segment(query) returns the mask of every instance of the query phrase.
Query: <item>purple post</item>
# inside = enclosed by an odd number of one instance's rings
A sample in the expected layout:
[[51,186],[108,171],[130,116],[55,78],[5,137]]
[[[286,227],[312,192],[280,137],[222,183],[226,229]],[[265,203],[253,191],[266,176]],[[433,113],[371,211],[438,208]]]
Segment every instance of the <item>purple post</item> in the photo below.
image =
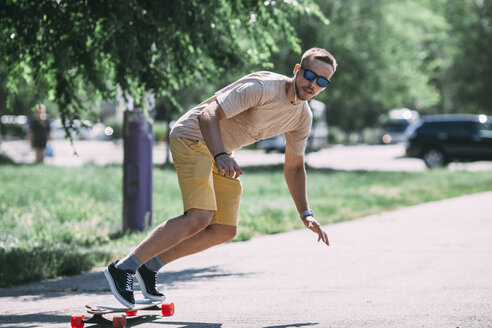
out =
[[149,228],[152,224],[152,181],[153,159],[153,126],[147,119],[142,110],[137,108],[133,111],[125,111],[124,116],[123,136],[124,142],[124,156],[123,167],[124,171],[123,192],[123,230],[135,230],[142,231],[146,229],[146,220]]

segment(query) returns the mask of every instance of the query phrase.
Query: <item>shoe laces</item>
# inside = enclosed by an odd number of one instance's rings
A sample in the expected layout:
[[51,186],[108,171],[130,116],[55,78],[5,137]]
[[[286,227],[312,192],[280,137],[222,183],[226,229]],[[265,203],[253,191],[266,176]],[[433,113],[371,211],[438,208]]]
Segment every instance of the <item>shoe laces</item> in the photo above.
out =
[[125,289],[128,291],[132,291],[133,289],[133,283],[135,276],[132,274],[127,274],[126,277],[126,284]]
[[153,285],[151,287],[153,291],[156,291],[157,279],[157,274],[154,272],[152,272],[153,274],[152,273],[153,277]]

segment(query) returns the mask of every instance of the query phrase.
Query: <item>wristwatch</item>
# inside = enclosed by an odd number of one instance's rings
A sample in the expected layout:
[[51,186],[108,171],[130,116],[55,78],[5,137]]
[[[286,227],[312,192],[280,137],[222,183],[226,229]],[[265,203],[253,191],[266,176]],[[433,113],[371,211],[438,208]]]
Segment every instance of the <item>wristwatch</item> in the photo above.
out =
[[314,214],[312,210],[310,209],[308,210],[306,210],[302,212],[300,216],[301,218],[302,219],[306,217],[307,216],[314,216]]

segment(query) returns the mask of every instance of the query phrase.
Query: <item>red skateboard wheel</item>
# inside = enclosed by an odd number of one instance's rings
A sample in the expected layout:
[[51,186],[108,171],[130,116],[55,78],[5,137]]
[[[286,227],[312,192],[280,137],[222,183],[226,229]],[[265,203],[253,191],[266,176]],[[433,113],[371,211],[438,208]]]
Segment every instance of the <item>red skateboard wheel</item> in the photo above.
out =
[[79,316],[73,315],[71,318],[71,327],[74,328],[82,328],[84,327],[84,323],[83,320],[85,319],[84,315]]
[[174,303],[169,303],[167,304],[162,304],[161,309],[162,314],[165,316],[172,316],[174,314],[175,308]]
[[138,311],[139,310],[133,310],[135,311],[130,311],[124,313],[128,316],[136,316]]
[[127,323],[126,316],[122,314],[120,315],[115,315],[113,318],[113,328],[125,328],[127,327]]

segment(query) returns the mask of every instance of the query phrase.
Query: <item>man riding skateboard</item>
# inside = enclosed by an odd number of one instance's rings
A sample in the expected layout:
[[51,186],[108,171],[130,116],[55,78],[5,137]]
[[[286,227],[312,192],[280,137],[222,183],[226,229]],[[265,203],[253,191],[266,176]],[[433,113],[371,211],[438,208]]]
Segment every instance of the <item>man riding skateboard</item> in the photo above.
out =
[[184,214],[164,222],[155,229],[125,259],[114,262],[104,271],[113,295],[124,305],[130,308],[134,307],[133,280],[136,276],[145,297],[159,301],[166,297],[156,289],[156,275],[164,265],[182,257],[196,253],[230,240],[236,236],[242,187],[239,178],[243,173],[232,155],[233,151],[257,141],[283,133],[286,140],[284,173],[286,182],[304,225],[318,235],[318,240],[329,246],[328,236],[314,217],[309,205],[306,188],[306,173],[304,163],[304,154],[312,122],[312,114],[307,102],[328,86],[337,66],[335,58],[325,49],[311,48],[303,54],[300,64],[295,65],[292,78],[275,73],[263,71],[250,74],[220,90],[212,97],[188,111],[175,124],[170,135],[170,147],[183,199]]

